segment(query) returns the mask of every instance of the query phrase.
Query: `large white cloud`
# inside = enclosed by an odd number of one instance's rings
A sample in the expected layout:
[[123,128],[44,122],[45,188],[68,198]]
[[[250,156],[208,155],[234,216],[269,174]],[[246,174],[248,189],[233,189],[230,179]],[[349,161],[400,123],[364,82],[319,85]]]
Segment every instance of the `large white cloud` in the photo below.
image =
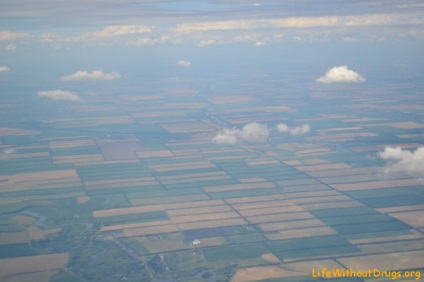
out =
[[6,66],[0,66],[0,73],[8,72],[11,70]]
[[178,65],[182,67],[190,67],[192,65],[190,61],[183,60],[179,60],[177,63],[177,65]]
[[286,132],[293,136],[302,135],[310,132],[310,126],[307,124],[295,127],[290,127],[287,125],[283,123],[279,123],[276,127],[279,132]]
[[47,91],[39,91],[37,94],[38,97],[51,98],[49,99],[56,100],[74,101],[78,101],[81,100],[79,96],[74,92],[70,91],[58,90],[51,90]]
[[219,132],[213,139],[214,142],[219,143],[223,143],[234,144],[239,142],[243,140],[250,141],[265,141],[269,136],[269,132],[267,127],[265,124],[255,123],[250,123],[245,125],[242,129],[224,129]]
[[96,70],[91,72],[83,71],[78,71],[73,74],[66,76],[62,77],[61,79],[65,81],[82,80],[109,80],[118,79],[122,76],[120,74],[116,72],[106,73],[100,70]]
[[317,79],[316,81],[322,83],[354,83],[365,82],[365,78],[361,75],[354,71],[347,68],[349,67],[345,66],[338,66],[340,67],[335,67],[327,71],[325,75]]
[[384,169],[385,175],[390,175],[398,173],[406,173],[409,175],[416,177],[424,177],[424,147],[420,147],[414,151],[402,150],[401,147],[385,147],[384,151],[379,153],[379,157],[383,159],[388,161]]

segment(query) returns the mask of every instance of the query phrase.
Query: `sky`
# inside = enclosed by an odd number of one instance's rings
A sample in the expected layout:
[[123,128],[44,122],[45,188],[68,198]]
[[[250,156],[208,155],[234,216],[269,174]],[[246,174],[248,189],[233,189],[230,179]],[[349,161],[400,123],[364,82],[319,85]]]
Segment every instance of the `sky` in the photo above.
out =
[[424,45],[424,3],[420,0],[387,0],[383,1],[369,0],[348,1],[344,0],[278,0],[258,1],[236,0],[203,0],[181,1],[143,0],[93,0],[89,1],[41,0],[0,0],[0,87],[13,90],[36,88],[36,92],[63,88],[79,76],[86,80],[109,81],[124,81],[135,78],[138,74],[166,72],[170,75],[183,73],[190,74],[194,78],[207,73],[225,71],[242,72],[246,70],[301,67],[310,68],[310,74],[305,79],[316,82],[319,77],[324,82],[333,79],[324,75],[338,75],[332,68],[346,66],[345,71],[353,71],[358,76],[349,78],[354,81],[372,77],[374,68],[382,62],[396,66],[415,63]]

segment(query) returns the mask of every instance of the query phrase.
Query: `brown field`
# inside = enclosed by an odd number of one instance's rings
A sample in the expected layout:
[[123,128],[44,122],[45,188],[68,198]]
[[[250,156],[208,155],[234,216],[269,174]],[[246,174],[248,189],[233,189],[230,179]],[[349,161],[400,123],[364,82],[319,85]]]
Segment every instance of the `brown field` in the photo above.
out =
[[94,182],[84,182],[85,186],[87,190],[110,189],[122,188],[135,187],[142,186],[159,185],[159,184],[155,179],[154,177],[142,177],[144,178],[140,178],[132,179],[134,178],[115,179],[109,183],[108,184],[106,180],[105,182],[107,183],[101,184],[91,184]]
[[354,257],[335,259],[339,262],[348,268],[350,267],[356,271],[364,271],[376,268],[382,270],[400,270],[404,269],[406,270],[424,267],[424,260],[422,259],[424,256],[424,250],[417,251],[413,251],[390,253],[372,255],[356,256]]
[[158,172],[162,172],[178,170],[201,169],[199,168],[211,168],[215,167],[215,165],[209,161],[200,161],[196,162],[184,162],[173,164],[157,165],[153,165],[149,166],[149,169]]
[[232,178],[228,175],[214,175],[216,176],[212,176],[194,177],[190,177],[178,179],[161,181],[164,184],[178,184],[183,183],[202,182],[220,180],[230,179]]
[[347,201],[351,200],[351,198],[347,196],[343,195],[334,195],[336,196],[317,197],[300,198],[290,199],[297,204],[301,204],[316,203],[334,201]]
[[232,211],[228,211],[228,212],[205,213],[193,215],[190,215],[172,216],[170,220],[177,224],[192,222],[204,221],[217,220],[224,219],[237,218],[241,217],[236,212]]
[[99,230],[103,232],[118,230],[129,229],[134,228],[149,227],[167,225],[171,225],[174,223],[170,220],[158,220],[158,221],[138,222],[134,223],[120,224],[118,225],[104,226]]
[[359,247],[364,254],[372,254],[385,253],[403,251],[409,251],[422,249],[424,245],[424,239],[418,239],[420,240],[406,241],[390,242],[382,243],[382,242],[371,244],[358,245],[357,247]]
[[9,276],[24,273],[37,272],[53,270],[62,269],[68,264],[69,258],[68,253],[59,253],[57,254],[47,254],[32,256],[2,259],[0,261],[0,280],[5,281]]
[[362,175],[358,175],[348,176],[336,177],[320,178],[320,182],[321,181],[327,184],[347,183],[364,182],[380,180],[381,179],[378,175],[372,174],[366,174]]
[[221,212],[232,211],[231,207],[227,205],[218,205],[220,206],[204,207],[199,207],[193,208],[181,209],[167,210],[168,217],[169,216],[174,216],[189,215],[193,215],[207,213]]
[[323,184],[312,184],[310,185],[301,185],[285,187],[284,190],[287,193],[295,193],[303,191],[303,192],[308,191],[315,191],[330,190],[330,188]]
[[153,226],[138,228],[124,229],[123,232],[123,237],[146,236],[145,235],[157,234],[175,232],[179,231],[176,225],[170,224],[172,225],[167,225]]
[[74,169],[65,170],[44,172],[24,173],[9,175],[4,175],[0,176],[0,192],[20,191],[37,189],[62,188],[72,187],[81,185],[79,177],[77,173]]
[[319,182],[313,179],[309,178],[302,178],[304,179],[287,180],[277,181],[276,183],[281,186],[283,187],[290,186],[294,186],[310,184],[318,184]]
[[277,194],[273,196],[277,199],[292,199],[310,197],[317,197],[321,196],[323,197],[341,195],[341,193],[335,190],[328,189],[330,190],[322,190],[310,192],[297,192],[282,194]]
[[283,161],[283,163],[287,165],[292,166],[304,165],[305,164],[298,160],[290,160],[288,161]]
[[30,216],[22,215],[16,215],[11,217],[11,219],[12,219],[20,224],[25,226],[29,226],[36,222],[36,218]]
[[19,154],[17,153],[0,155],[0,160],[6,160],[24,158],[28,158],[45,156],[49,156],[49,153],[47,152],[36,152],[38,153],[33,153]]
[[326,209],[335,208],[339,208],[354,207],[365,206],[365,205],[359,202],[355,201],[343,201],[345,202],[327,203],[307,204],[303,204],[300,206],[306,210]]
[[256,281],[268,279],[286,278],[291,277],[305,275],[305,273],[291,271],[285,270],[277,266],[258,266],[260,267],[242,268],[238,269],[236,273],[231,281],[234,282],[241,282]]
[[241,178],[237,180],[241,183],[246,183],[259,182],[263,182],[267,181],[263,178]]
[[276,214],[288,212],[301,212],[305,211],[302,207],[295,205],[291,205],[289,206],[285,206],[266,208],[256,209],[244,210],[238,211],[244,216],[254,216],[270,214]]
[[139,151],[136,153],[139,158],[149,158],[166,157],[171,157],[175,155],[170,151],[168,150],[153,150],[151,151]]
[[155,204],[159,204],[180,203],[190,201],[200,201],[209,200],[209,197],[205,194],[196,194],[192,195],[173,196],[165,197],[147,198],[131,199],[130,202],[133,205],[142,205]]
[[98,210],[93,212],[93,217],[105,217],[119,215],[139,213],[147,212],[152,211],[156,211],[174,209],[184,208],[201,207],[221,205],[227,204],[221,200],[205,200],[207,201],[202,201],[182,203],[177,203],[158,205],[154,205],[138,206],[121,208],[104,210]]
[[347,164],[343,163],[333,163],[329,164],[323,164],[315,165],[301,166],[297,166],[296,168],[301,171],[305,172],[318,171],[332,170],[339,169],[347,169],[351,168],[351,166]]
[[275,160],[263,160],[261,161],[250,161],[246,162],[247,165],[252,166],[257,166],[269,164],[276,164],[280,163],[279,161]]
[[244,225],[248,223],[243,219],[239,217],[238,218],[226,219],[214,220],[185,223],[178,224],[179,229],[183,231],[184,230],[188,230],[204,228],[220,227],[238,225]]
[[83,165],[95,163],[104,161],[103,155],[99,154],[87,154],[85,155],[80,155],[60,156],[54,156],[53,159],[53,163],[56,164],[74,163],[79,165]]
[[76,200],[78,204],[83,204],[89,201],[90,199],[90,197],[88,196],[80,196],[82,197],[77,197]]
[[260,228],[264,231],[280,231],[293,229],[313,227],[326,226],[326,224],[320,220],[316,219],[312,218],[314,219],[308,219],[292,221],[279,222],[263,223],[259,224]]
[[203,187],[203,190],[208,193],[215,192],[231,191],[236,190],[252,189],[267,188],[274,188],[276,187],[274,183],[270,182],[261,182],[259,183],[251,183],[233,184],[225,185],[211,186]]
[[264,208],[268,208],[286,206],[293,206],[294,204],[293,202],[277,200],[273,200],[271,201],[267,201],[248,203],[234,204],[230,205],[235,209],[240,211],[245,210],[255,209]]
[[304,163],[308,165],[316,165],[321,164],[328,163],[328,161],[323,159],[307,159],[303,160],[303,162]]
[[262,259],[271,263],[272,263],[276,264],[281,263],[280,259],[273,254],[271,253],[266,253],[268,254],[263,254],[261,257]]
[[[57,194],[39,195],[24,196],[20,197],[16,197],[8,199],[4,199],[6,202],[11,203],[26,201],[37,200],[48,200],[52,199],[69,198],[73,198],[77,197],[86,196],[87,195],[83,192],[75,192],[71,193],[61,193]],[[0,202],[3,203],[1,198]]]
[[381,170],[381,167],[370,167],[366,168],[355,168],[343,169],[339,169],[324,171],[313,171],[305,172],[309,175],[313,177],[319,178],[326,177],[340,177],[349,175],[353,175],[374,174],[379,174]]
[[20,231],[22,232],[1,232],[0,235],[0,245],[15,244],[20,243],[24,243],[28,242],[28,240],[27,233],[24,231]]
[[4,282],[24,282],[45,281],[50,281],[50,278],[54,275],[60,271],[58,270],[54,270],[52,271],[48,271],[36,272],[28,273],[16,274],[8,277]]
[[330,186],[340,191],[360,190],[377,189],[388,188],[409,186],[420,185],[420,184],[419,180],[413,179],[403,179],[399,180],[386,180],[376,181],[364,182],[348,184],[334,184]]
[[311,154],[318,154],[331,152],[331,149],[327,148],[316,148],[318,149],[314,149],[302,150],[296,151],[296,155],[301,156]]
[[54,234],[61,232],[62,229],[60,228],[52,228],[44,230],[43,230],[36,226],[31,226],[27,228],[27,230],[29,237],[30,240],[36,240],[45,239],[43,238],[47,235]]
[[330,235],[334,235],[338,233],[335,230],[330,227],[326,226],[321,226],[317,227],[313,227],[307,228],[295,229],[280,231],[279,233],[275,234],[265,234],[266,237],[270,240],[278,240],[289,239],[307,237],[321,236]]
[[348,241],[355,245],[359,244],[376,243],[383,242],[396,241],[409,240],[420,239],[424,239],[424,235],[421,233],[415,230],[409,230],[410,234],[394,236],[385,236],[374,238],[355,239],[351,239]]
[[41,133],[38,131],[22,129],[12,128],[6,128],[2,127],[1,129],[0,127],[0,137],[5,136],[13,136],[32,135],[37,135]]
[[265,196],[256,196],[248,197],[232,198],[226,199],[226,203],[227,202],[230,204],[245,203],[256,202],[265,201],[276,200],[271,196],[267,195]]
[[411,211],[420,210],[424,210],[424,204],[420,204],[416,205],[412,205],[392,207],[381,208],[375,209],[378,211],[382,213],[398,212]]
[[71,148],[83,146],[94,146],[96,145],[94,141],[91,139],[80,139],[82,140],[78,140],[58,141],[53,141],[49,142],[49,146],[51,149],[66,148]]
[[424,227],[424,210],[419,210],[421,211],[409,211],[405,212],[389,213],[389,215],[397,219],[406,223],[407,224],[416,228],[419,228]]
[[287,213],[275,214],[259,216],[247,217],[246,219],[250,222],[255,224],[258,223],[262,223],[278,221],[299,220],[306,219],[310,219],[314,218],[314,216],[307,212],[290,212],[292,213]]

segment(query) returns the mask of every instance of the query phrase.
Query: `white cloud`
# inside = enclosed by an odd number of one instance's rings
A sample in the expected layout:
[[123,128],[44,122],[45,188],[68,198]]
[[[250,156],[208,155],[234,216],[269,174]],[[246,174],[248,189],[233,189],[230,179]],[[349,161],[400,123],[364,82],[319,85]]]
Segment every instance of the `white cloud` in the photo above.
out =
[[16,45],[10,44],[4,47],[6,48],[3,48],[7,51],[15,51],[17,49]]
[[354,83],[365,82],[365,78],[361,75],[354,71],[347,68],[347,66],[338,66],[340,67],[335,67],[327,71],[325,75],[317,79],[316,81],[322,83]]
[[0,66],[0,73],[8,72],[11,70],[6,66]]
[[117,36],[131,35],[151,32],[152,30],[150,27],[142,25],[110,25],[112,26],[107,26],[107,27],[100,31],[88,33],[90,34],[86,35],[95,39],[100,38],[116,37]]
[[261,41],[257,41],[255,44],[255,46],[262,47],[260,46],[265,46],[268,44],[265,42]]
[[204,47],[206,47],[212,45],[216,43],[215,40],[202,40],[201,42],[200,40],[199,46]]
[[286,132],[290,134],[291,135],[296,136],[306,134],[310,132],[310,126],[307,124],[295,127],[290,127],[287,125],[283,123],[279,123],[276,128],[280,132]]
[[75,92],[60,90],[52,90],[48,91],[39,91],[37,94],[38,97],[42,97],[49,98],[53,100],[57,100],[74,101],[78,101],[81,99],[80,98]]
[[398,173],[406,173],[411,176],[418,177],[424,177],[424,147],[420,147],[414,151],[402,150],[401,147],[385,147],[384,151],[379,153],[379,157],[383,159],[388,161],[384,169],[384,173],[387,175],[390,175]]
[[0,41],[10,41],[20,39],[28,38],[32,37],[31,35],[26,33],[22,33],[6,31],[2,31],[1,33],[0,31]]
[[134,40],[129,40],[126,44],[126,45],[131,46],[137,46],[150,45],[154,46],[155,45],[161,44],[170,39],[168,38],[170,37],[165,36],[156,39],[148,37],[136,39]]
[[190,61],[183,60],[179,60],[177,63],[177,65],[178,65],[182,67],[190,67],[192,65]]
[[234,144],[239,142],[243,140],[250,141],[265,141],[269,136],[269,132],[267,127],[265,124],[255,123],[250,123],[245,125],[242,129],[229,129],[227,128],[220,131],[213,139],[214,142],[219,143],[223,143]]
[[109,80],[118,79],[122,76],[120,74],[116,72],[106,73],[100,70],[96,70],[91,72],[83,71],[78,71],[73,74],[66,76],[65,76],[60,79],[64,81],[83,80]]

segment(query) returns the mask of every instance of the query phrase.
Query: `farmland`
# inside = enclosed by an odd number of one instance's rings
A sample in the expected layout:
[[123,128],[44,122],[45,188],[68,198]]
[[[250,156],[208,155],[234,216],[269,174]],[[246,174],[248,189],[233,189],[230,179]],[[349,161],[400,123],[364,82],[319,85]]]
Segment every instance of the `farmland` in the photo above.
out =
[[[226,88],[232,77],[223,75],[214,92],[197,88],[161,88],[160,84],[143,86],[135,92],[122,93],[119,100],[106,92],[100,101],[95,95],[80,104],[62,105],[62,110],[69,118],[54,113],[47,119],[36,122],[12,122],[0,128],[0,255],[2,281],[24,281],[30,277],[47,281],[115,281],[125,279],[131,281],[305,281],[311,278],[312,267],[377,268],[395,270],[424,269],[424,189],[421,179],[405,174],[384,175],[385,162],[377,156],[387,146],[399,146],[410,150],[422,147],[424,123],[410,118],[415,115],[423,118],[421,109],[409,108],[410,102],[396,95],[379,96],[364,86],[340,86],[336,91],[313,84],[307,84],[308,93],[279,93],[283,85],[293,85],[290,80],[278,81],[270,74],[263,74],[270,81],[266,93],[259,94],[258,89],[241,85]],[[257,122],[267,125],[268,137],[241,138],[235,143],[215,142],[214,138],[228,128],[242,132],[244,125]],[[311,131],[302,135],[291,135],[275,129],[280,122],[310,125]],[[393,110],[392,99],[396,99],[398,115],[385,113],[388,106]],[[412,97],[419,99],[417,90],[408,88]],[[411,115],[399,114],[407,108]],[[345,92],[350,95],[338,96],[337,92]],[[215,82],[205,79],[206,86]]]

